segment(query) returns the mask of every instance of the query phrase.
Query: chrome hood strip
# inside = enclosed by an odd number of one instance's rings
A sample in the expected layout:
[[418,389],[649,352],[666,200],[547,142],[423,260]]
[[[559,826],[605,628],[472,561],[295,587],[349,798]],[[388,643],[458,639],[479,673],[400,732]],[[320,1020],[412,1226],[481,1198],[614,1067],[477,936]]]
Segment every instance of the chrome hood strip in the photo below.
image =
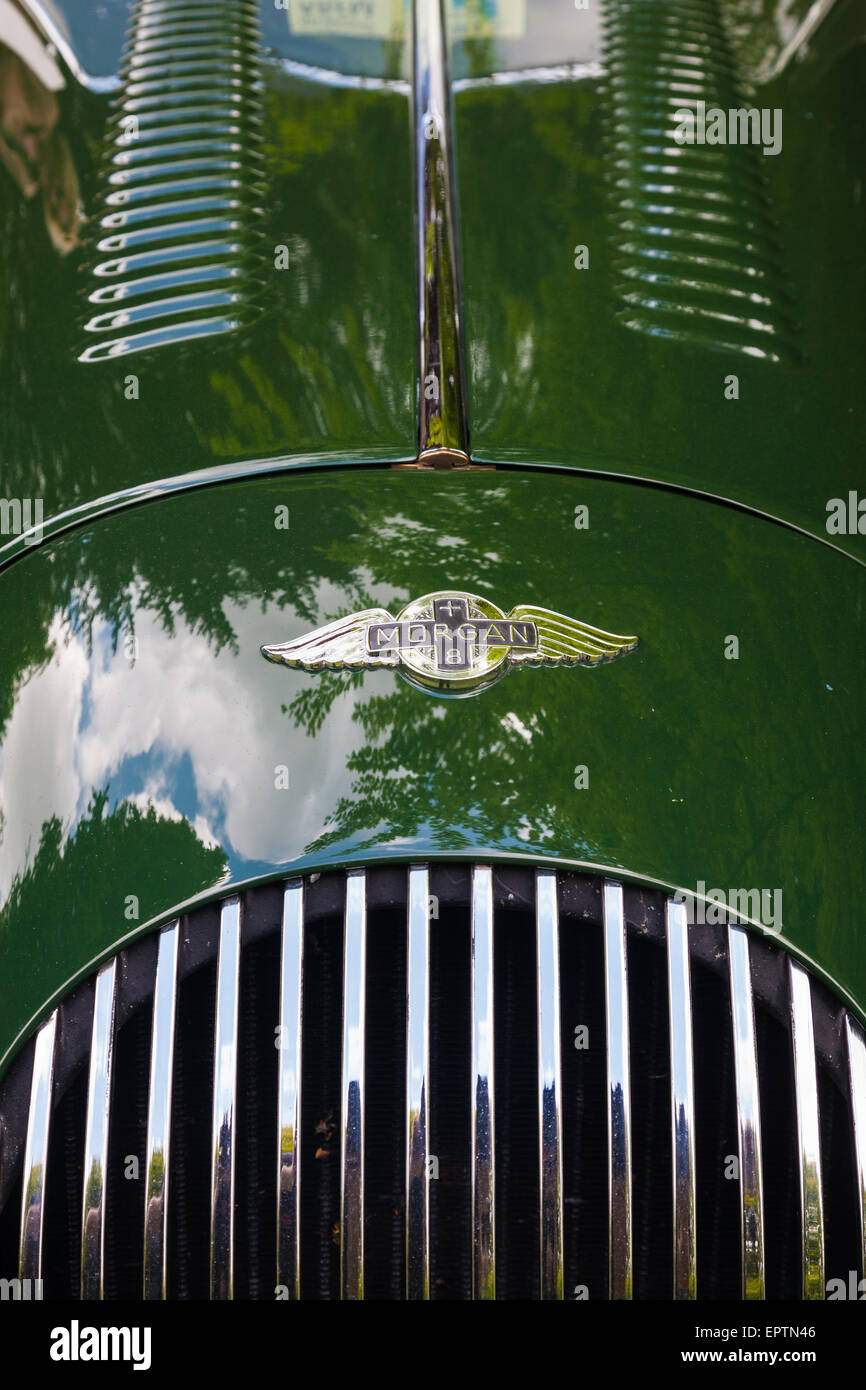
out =
[[451,98],[448,81],[445,30],[441,0],[416,0],[414,7],[414,121],[416,181],[416,242],[419,320],[418,461],[433,466],[461,466],[470,462],[459,292],[458,250],[454,208],[453,154],[451,144]]

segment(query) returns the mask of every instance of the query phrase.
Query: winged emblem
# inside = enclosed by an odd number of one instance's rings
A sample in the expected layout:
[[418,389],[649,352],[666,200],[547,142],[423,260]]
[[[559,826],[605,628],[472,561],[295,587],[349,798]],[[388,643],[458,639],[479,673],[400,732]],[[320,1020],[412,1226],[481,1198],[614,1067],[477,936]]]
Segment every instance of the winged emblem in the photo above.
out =
[[397,668],[412,684],[451,695],[474,694],[500,679],[512,665],[545,666],[597,665],[625,654],[637,647],[639,638],[609,633],[559,613],[532,605],[517,605],[507,614],[487,599],[460,591],[439,591],[412,601],[395,617],[383,608],[370,608],[342,617],[305,635],[281,644],[262,646],[262,654],[271,661],[311,671],[334,669],[361,670],[383,666]]

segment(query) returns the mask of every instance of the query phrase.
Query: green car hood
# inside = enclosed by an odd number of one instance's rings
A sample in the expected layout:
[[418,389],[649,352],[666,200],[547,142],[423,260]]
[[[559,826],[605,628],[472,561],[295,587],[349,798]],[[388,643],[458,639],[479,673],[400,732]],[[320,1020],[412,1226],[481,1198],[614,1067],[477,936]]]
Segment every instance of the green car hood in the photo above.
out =
[[[662,55],[632,6],[570,10],[548,0],[530,7],[523,37],[453,38],[451,64],[455,119],[457,238],[461,263],[470,450],[476,460],[625,476],[719,497],[771,515],[863,559],[866,501],[857,493],[865,406],[857,347],[863,323],[866,214],[859,163],[866,64],[862,13],[841,0],[797,42],[808,5],[755,16],[734,0],[717,7],[698,1],[685,29],[665,31]],[[129,95],[121,67],[125,7],[60,4],[51,37],[74,69],[58,93],[54,153],[80,196],[85,216],[64,255],[47,232],[46,192],[28,196],[0,170],[0,425],[3,499],[38,499],[46,522],[118,506],[170,484],[287,467],[408,460],[416,454],[416,273],[413,258],[413,165],[406,27],[382,41],[290,34],[284,11],[262,7],[260,35],[238,80],[248,85],[248,116],[237,138],[238,249],[233,265],[240,304],[236,333],[87,361],[106,336],[88,329],[109,251],[97,249],[118,169],[117,100]],[[700,149],[655,148],[658,104],[676,102],[685,91],[783,114],[780,149],[716,148],[711,169]],[[0,547],[22,545],[5,524]]]
[[[140,125],[126,150],[113,95],[90,92],[71,79],[55,96],[58,110],[54,155],[81,199],[86,218],[66,229],[75,244],[62,256],[49,233],[46,191],[24,199],[17,183],[0,168],[0,440],[0,498],[39,500],[47,532],[54,519],[124,504],[136,490],[176,478],[198,481],[234,470],[415,457],[415,290],[411,132],[405,83],[366,90],[300,78],[261,43],[248,38],[233,77],[228,55],[197,60],[210,65],[202,81],[237,83],[238,106],[204,91],[187,112],[186,160],[167,156],[155,79],[120,87]],[[163,302],[170,293],[186,292],[190,305],[180,325],[134,315]],[[166,247],[147,239],[167,230],[175,239]],[[141,350],[148,333],[164,334],[159,346]],[[198,306],[220,297],[226,304],[221,313]],[[166,82],[165,102],[187,100]],[[231,331],[208,335],[208,325],[235,324]],[[0,547],[22,544],[0,534]]]
[[[860,726],[866,663],[866,572],[846,557],[782,526],[701,499],[571,473],[331,471],[198,488],[100,520],[29,552],[0,577],[4,613],[16,615],[0,629],[0,975],[16,984],[0,995],[0,1049],[4,1054],[58,993],[129,936],[152,928],[191,902],[261,876],[388,858],[544,859],[699,893],[736,886],[779,893],[781,936],[860,1006],[866,1004],[866,962],[850,945],[866,884],[862,839],[866,775]],[[530,602],[641,640],[637,650],[599,668],[517,669],[473,699],[443,699],[412,688],[393,670],[312,674],[271,664],[259,648],[299,636],[332,619],[376,605],[396,614],[410,599],[443,588],[466,589],[509,609]]]

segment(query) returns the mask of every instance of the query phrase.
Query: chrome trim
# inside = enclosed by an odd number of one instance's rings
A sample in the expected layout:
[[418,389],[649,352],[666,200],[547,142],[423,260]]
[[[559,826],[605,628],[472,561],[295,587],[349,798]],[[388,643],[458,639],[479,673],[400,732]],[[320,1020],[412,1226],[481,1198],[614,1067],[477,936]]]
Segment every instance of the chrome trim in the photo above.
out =
[[866,1277],[866,1043],[862,1029],[846,1013],[846,1030],[849,1066],[852,1120],[853,1124],[860,1230],[860,1242],[863,1273]]
[[343,993],[342,1099],[343,1115],[341,1142],[341,1211],[340,1234],[341,1262],[341,1294],[344,1299],[357,1300],[364,1298],[364,1215],[365,1034],[366,942],[366,879],[364,870],[349,870],[346,876]]
[[691,989],[687,918],[685,904],[668,899],[666,906],[666,928],[671,1074],[671,1106],[673,1173],[673,1297],[678,1300],[694,1300],[697,1294],[696,1235],[696,1184],[694,1076]]
[[531,68],[500,71],[483,76],[457,78],[451,85],[454,94],[479,88],[508,86],[522,84],[556,84],[576,81],[597,80],[606,76],[608,69],[601,61],[577,62]]
[[20,1279],[41,1279],[43,1274],[43,1232],[45,1185],[52,1101],[53,1067],[57,1014],[56,1009],[38,1031],[35,1043],[23,1167],[23,1180],[18,1275]]
[[[78,526],[82,521],[125,511],[142,500],[198,491],[202,487],[226,480],[277,475],[300,470],[311,466],[333,468],[352,462],[372,463],[391,466],[395,461],[372,449],[358,449],[349,453],[337,452],[297,455],[290,459],[261,457],[207,468],[131,486],[70,508],[53,516],[46,516],[41,532],[34,525],[0,546],[0,570],[4,570],[19,554],[29,553],[36,537],[52,539]],[[0,1056],[0,1067],[5,1066],[35,1021],[32,1017],[19,1030]]]
[[807,56],[809,40],[828,16],[833,8],[834,0],[813,0],[795,31],[775,58],[764,62],[755,74],[753,80],[757,84],[763,84],[779,77],[793,59],[797,60]]
[[472,1015],[471,1118],[472,1214],[473,1253],[472,1268],[472,1292],[474,1298],[482,1300],[494,1299],[496,1295],[495,1276],[494,1059],[493,969],[494,965],[492,867],[475,865],[472,872]]
[[116,973],[115,957],[96,976],[90,1055],[85,1135],[80,1268],[81,1272],[81,1300],[103,1299],[105,1216],[105,1191],[107,1178]]
[[[165,168],[189,169],[193,159],[198,167],[202,156],[214,156],[224,161],[244,154],[243,145],[236,139],[236,132],[221,127],[208,132],[210,138],[169,139],[162,133],[146,150],[116,153],[113,159],[115,170],[108,180],[115,186],[139,181]],[[163,239],[172,232],[180,239],[200,230],[203,237],[214,232],[238,233],[244,225],[236,220],[228,222],[174,222],[166,227],[152,229],[145,239],[149,242]],[[116,263],[120,273],[135,270],[141,257],[129,256]],[[99,242],[96,250],[127,250],[129,245],[113,246]],[[106,263],[96,272],[107,275],[119,272],[109,268],[111,263]],[[210,244],[202,239],[201,246],[206,247]]]
[[[206,195],[178,201],[174,205],[174,214],[195,214],[201,212],[231,212],[237,210],[242,204],[242,198],[236,189],[224,195]],[[139,207],[113,213],[101,219],[100,225],[107,228],[137,227],[165,217],[165,208],[163,204],[157,203],[150,206]]]
[[407,1082],[406,1105],[406,1296],[410,1299],[430,1299],[429,1237],[430,1223],[429,1134],[429,1017],[430,995],[429,873],[426,865],[409,868],[407,935]]
[[555,871],[537,870],[536,875],[536,921],[539,1123],[540,1261],[540,1296],[542,1300],[562,1300],[564,1291],[563,1224],[562,1122],[560,1110],[562,1102],[559,927],[557,892],[558,877]]
[[[166,300],[116,310],[95,316],[90,320],[91,328],[111,330],[127,328],[131,325],[150,321],[161,317],[166,309]],[[243,295],[228,289],[207,291],[176,297],[172,302],[173,306],[192,313],[197,311],[241,305]]]
[[[260,118],[254,116],[256,97],[250,86],[234,82],[221,87],[217,80],[204,71],[194,83],[185,79],[171,84],[167,91],[166,85],[143,75],[153,71],[153,66],[136,69],[128,94],[118,112],[117,124],[121,125],[124,117],[136,115],[145,134],[149,136],[149,122],[181,123],[189,119],[191,113],[209,110],[210,115],[221,121],[244,119],[250,128],[260,126]],[[117,201],[115,195],[106,202]]]
[[603,889],[608,1103],[609,1260],[609,1298],[614,1299],[631,1299],[633,1290],[631,1143],[631,1129],[628,996],[625,925],[621,884],[606,880]]
[[[110,251],[125,252],[137,246],[146,245],[152,241],[162,239],[166,231],[166,226],[151,226],[127,233],[114,233],[98,243],[97,249],[101,251]],[[174,223],[175,229],[183,235],[196,230],[211,233],[232,233],[238,231],[241,225],[238,221],[226,218],[212,218]]]
[[749,936],[742,928],[728,925],[728,946],[738,1134],[738,1149],[741,1217],[742,1297],[747,1300],[761,1300],[765,1298],[762,1159],[760,1102],[750,962]]
[[303,926],[304,892],[302,879],[285,884],[281,933],[281,958],[278,1069],[277,1257],[277,1284],[287,1289],[289,1299],[296,1300],[300,1297],[300,1203],[301,1147],[302,994],[304,937]]
[[[136,351],[159,347],[170,341],[176,343],[201,339],[232,330],[241,325],[242,318],[238,316],[225,318],[210,319],[175,325],[170,334],[163,330],[154,330],[149,333],[135,335]],[[132,339],[124,339],[115,341],[112,345],[100,344],[87,349],[79,360],[95,361],[112,359],[126,351],[126,345]]]
[[432,463],[444,450],[457,455],[449,461],[468,464],[468,429],[465,400],[450,124],[450,104],[442,0],[416,0],[414,7],[414,67],[413,71],[416,203],[416,243],[419,321],[418,460]]
[[211,1299],[222,1300],[233,1299],[235,1154],[235,1128],[238,1034],[241,913],[239,897],[233,896],[222,903],[217,974],[213,1085],[211,1173],[210,1271]]
[[165,1300],[167,1296],[167,1209],[170,1168],[171,1106],[175,1035],[179,923],[175,921],[160,932],[154,994],[147,1123],[143,1261],[143,1296],[145,1300]]
[[81,65],[68,36],[59,25],[49,9],[37,0],[18,0],[24,10],[28,14],[49,44],[53,46],[75,80],[91,92],[99,95],[112,93],[120,87],[121,83],[117,75],[103,76],[90,74]]
[[94,291],[90,298],[93,303],[116,305],[152,292],[161,294],[174,289],[188,291],[190,287],[237,281],[239,275],[235,267],[209,264],[204,266],[182,267],[160,275],[153,275],[132,283],[110,284]]
[[376,77],[353,74],[347,74],[284,57],[274,58],[269,54],[264,61],[264,66],[277,68],[289,76],[338,88],[348,88],[366,90],[391,91],[408,96],[412,91],[412,84],[403,79]]
[[804,969],[789,958],[792,1036],[798,1139],[798,1160],[800,1176],[803,1259],[802,1298],[807,1299],[825,1299],[822,1192],[822,1171],[820,1147],[820,1128],[810,980]]
[[[143,13],[156,12],[164,14],[179,13],[187,14],[194,10],[204,11],[211,15],[212,9],[209,0],[143,0],[138,4],[134,4],[136,13]],[[256,8],[256,0],[236,0],[236,8],[243,14],[244,10],[255,14]]]
[[[223,152],[215,142],[209,156],[172,160],[156,154],[153,162],[134,168],[121,168],[110,174],[107,181],[113,188],[122,189],[132,188],[170,175],[174,177],[212,173],[239,172],[244,166],[240,160],[228,157],[232,151]],[[148,253],[105,261],[94,267],[93,273],[102,278],[125,274],[135,274],[151,266],[169,265],[180,259],[189,259],[192,255],[229,254],[240,255],[244,249],[241,243],[206,239],[195,244],[196,249],[183,243],[167,247],[161,253],[153,250]]]

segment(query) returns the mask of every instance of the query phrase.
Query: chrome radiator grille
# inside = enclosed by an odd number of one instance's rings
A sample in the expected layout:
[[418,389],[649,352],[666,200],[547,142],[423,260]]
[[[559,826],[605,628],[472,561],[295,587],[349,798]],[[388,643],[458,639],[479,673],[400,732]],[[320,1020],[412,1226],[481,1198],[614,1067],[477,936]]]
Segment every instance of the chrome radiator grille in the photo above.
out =
[[866,1183],[866,1049],[860,1028],[825,988],[773,942],[733,926],[689,926],[683,907],[658,892],[583,875],[507,866],[433,865],[359,869],[262,886],[196,911],[126,949],[66,997],[16,1059],[0,1087],[0,1276],[44,1281],[44,1297],[108,1298],[822,1298],[829,1278],[863,1275]]

